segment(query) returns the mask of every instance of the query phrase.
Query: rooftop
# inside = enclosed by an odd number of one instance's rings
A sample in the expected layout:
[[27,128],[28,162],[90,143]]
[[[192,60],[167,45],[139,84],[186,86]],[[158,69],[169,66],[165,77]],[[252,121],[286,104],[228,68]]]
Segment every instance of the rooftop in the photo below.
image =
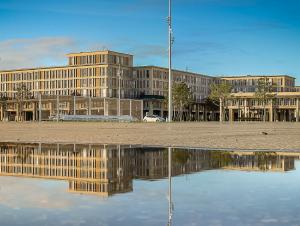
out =
[[295,77],[288,75],[239,75],[235,76],[220,76],[220,78],[226,78],[230,79],[230,78],[234,79],[239,78],[256,78],[265,77],[269,78],[274,77],[287,77],[295,79]]
[[87,51],[85,52],[71,53],[65,55],[69,57],[72,56],[76,56],[87,55],[102,54],[109,54],[109,53],[121,55],[134,56],[131,54],[124,53],[108,50],[100,50],[96,51]]
[[[194,72],[180,70],[176,69],[172,69],[173,72],[179,72],[183,73],[181,72],[186,73],[192,75],[198,75],[207,77],[211,78],[215,78],[216,77],[212,76],[201,74]],[[146,68],[144,69],[149,68],[153,68],[163,70],[169,70],[169,69],[164,67],[151,65],[146,65],[144,66],[134,66],[135,70],[136,69],[142,68],[140,69]]]

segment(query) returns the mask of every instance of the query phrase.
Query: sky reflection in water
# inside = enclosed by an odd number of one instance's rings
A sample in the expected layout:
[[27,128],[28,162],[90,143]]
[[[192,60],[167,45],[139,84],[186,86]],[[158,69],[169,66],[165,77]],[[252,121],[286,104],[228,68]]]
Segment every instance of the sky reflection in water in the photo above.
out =
[[[167,225],[168,217],[168,153],[166,148],[147,148],[111,145],[37,144],[13,144],[1,143],[0,148],[0,225],[56,225],[128,225],[132,226],[145,225]],[[190,150],[172,149],[172,178],[174,211],[172,225],[300,225],[300,204],[299,159],[300,153],[280,153],[270,152],[266,153],[210,151],[189,149]]]

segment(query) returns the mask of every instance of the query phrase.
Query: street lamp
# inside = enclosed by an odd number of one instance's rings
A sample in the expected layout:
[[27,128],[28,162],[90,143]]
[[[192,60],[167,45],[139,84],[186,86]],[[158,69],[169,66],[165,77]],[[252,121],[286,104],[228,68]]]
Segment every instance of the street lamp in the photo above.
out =
[[121,116],[121,78],[123,71],[121,71],[121,66],[119,62],[118,77],[119,80],[118,85],[118,116]]
[[172,122],[172,46],[173,42],[172,27],[172,7],[171,0],[169,0],[169,15],[167,21],[168,19],[168,23],[169,41],[169,79],[168,96],[168,122]]

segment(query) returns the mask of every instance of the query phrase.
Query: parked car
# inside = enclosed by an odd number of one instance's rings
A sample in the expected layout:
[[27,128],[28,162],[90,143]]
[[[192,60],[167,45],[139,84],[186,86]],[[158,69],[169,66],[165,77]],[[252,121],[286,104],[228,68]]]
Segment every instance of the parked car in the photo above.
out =
[[[50,115],[48,119],[51,121],[57,121],[57,115],[51,115],[51,117]],[[59,121],[61,119],[61,115],[59,115],[58,117]]]
[[165,119],[162,117],[155,115],[146,115],[143,120],[145,122],[165,122]]

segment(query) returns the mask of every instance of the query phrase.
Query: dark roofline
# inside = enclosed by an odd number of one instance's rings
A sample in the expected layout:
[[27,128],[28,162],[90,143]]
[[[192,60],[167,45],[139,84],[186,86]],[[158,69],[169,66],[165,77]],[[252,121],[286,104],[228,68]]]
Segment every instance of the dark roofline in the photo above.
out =
[[248,78],[263,77],[287,77],[291,78],[296,79],[295,77],[288,75],[235,75],[233,76],[220,76],[217,78],[234,78],[232,79],[241,78]]
[[[179,72],[187,73],[192,75],[196,75],[212,78],[217,78],[214,76],[206,75],[194,72],[185,71],[176,69],[172,69],[172,71]],[[144,66],[133,66],[134,69],[143,68],[154,68],[166,70],[170,70],[169,69],[164,67],[151,65],[148,65]]]
[[53,66],[45,67],[47,66],[43,67],[28,68],[12,69],[4,70],[0,70],[0,73],[11,72],[26,71],[40,70],[47,69],[61,68],[72,67],[71,65],[69,66],[70,65],[66,65],[64,66]]
[[133,54],[131,54],[120,52],[109,50],[98,50],[94,51],[90,51],[76,52],[66,54],[66,56],[79,54],[83,54],[87,53],[85,54],[97,53],[106,52],[110,53],[114,53],[118,54],[125,55],[133,56]]
[[71,65],[55,66],[44,67],[28,68],[14,69],[4,70],[0,70],[0,73],[16,72],[23,71],[28,71],[41,70],[54,69],[58,68],[57,69],[69,68],[84,67],[91,67],[101,65],[108,65],[106,64],[94,64],[90,65],[87,64],[83,65]]

